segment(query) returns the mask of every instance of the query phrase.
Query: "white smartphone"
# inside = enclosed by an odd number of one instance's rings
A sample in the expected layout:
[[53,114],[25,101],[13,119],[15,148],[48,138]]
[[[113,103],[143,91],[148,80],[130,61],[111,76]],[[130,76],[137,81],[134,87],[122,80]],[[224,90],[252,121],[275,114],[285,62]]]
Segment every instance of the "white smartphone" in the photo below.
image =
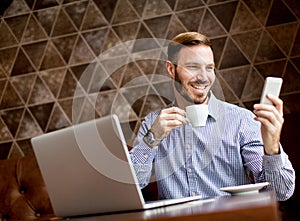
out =
[[273,103],[267,98],[267,94],[270,94],[276,97],[278,97],[279,96],[283,80],[281,79],[283,78],[275,77],[267,77],[265,80],[265,81],[261,97],[260,102],[260,103],[273,105]]

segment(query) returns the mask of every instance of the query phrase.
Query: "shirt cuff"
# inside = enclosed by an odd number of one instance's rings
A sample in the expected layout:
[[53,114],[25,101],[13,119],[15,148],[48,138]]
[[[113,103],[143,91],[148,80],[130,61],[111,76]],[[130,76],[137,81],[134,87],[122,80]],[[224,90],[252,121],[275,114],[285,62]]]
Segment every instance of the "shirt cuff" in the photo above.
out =
[[284,163],[284,153],[282,149],[282,147],[280,144],[280,152],[279,154],[271,155],[264,155],[263,158],[263,162],[264,168],[268,170],[272,170],[274,171],[279,169],[283,167]]
[[134,155],[135,163],[147,164],[151,164],[154,158],[155,154],[157,151],[157,149],[150,148],[143,140],[141,140],[138,146],[134,148],[131,150],[131,154],[133,154]]

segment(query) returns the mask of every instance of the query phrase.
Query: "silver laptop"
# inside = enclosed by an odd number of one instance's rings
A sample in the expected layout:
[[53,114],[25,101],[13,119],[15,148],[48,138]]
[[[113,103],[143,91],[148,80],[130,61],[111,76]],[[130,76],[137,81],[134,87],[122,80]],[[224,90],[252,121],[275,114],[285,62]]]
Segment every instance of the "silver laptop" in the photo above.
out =
[[56,216],[65,217],[121,211],[137,210],[146,209],[200,199],[200,196],[176,199],[155,201],[150,203],[145,202],[132,166],[124,136],[117,115],[112,115],[83,123],[35,137],[31,139],[33,147],[50,199],[54,212]]

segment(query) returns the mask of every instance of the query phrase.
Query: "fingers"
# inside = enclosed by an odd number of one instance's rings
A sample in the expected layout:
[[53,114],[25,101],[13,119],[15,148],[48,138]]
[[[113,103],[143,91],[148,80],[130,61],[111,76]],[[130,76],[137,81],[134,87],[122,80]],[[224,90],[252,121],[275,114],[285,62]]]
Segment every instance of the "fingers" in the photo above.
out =
[[168,108],[161,111],[160,118],[161,120],[165,120],[167,124],[166,126],[180,126],[187,123],[186,115],[185,111],[177,107],[170,107],[172,108]]
[[[283,118],[280,118],[278,121],[272,114],[268,113],[259,113],[255,119],[255,120],[260,121],[262,125],[264,125],[267,130],[271,131],[275,130],[280,131],[283,123]],[[276,128],[278,129],[275,129]]]
[[283,119],[283,114],[278,111],[277,108],[271,105],[257,104],[255,105],[254,106],[254,113],[258,118],[262,118],[266,119],[272,123],[273,124],[275,124],[278,120],[278,122],[282,123]]
[[263,134],[267,132],[271,134],[276,137],[280,136],[280,132],[284,121],[283,116],[283,104],[282,100],[273,96],[269,95],[268,94],[268,98],[272,101],[274,105],[262,104],[255,104],[254,107],[254,111],[253,111],[256,116],[255,120],[260,121],[263,127]]
[[177,107],[171,107],[162,110],[157,118],[153,124],[151,128],[151,130],[154,134],[155,138],[159,140],[163,139],[165,137],[169,134],[171,130],[181,126],[187,123],[187,120],[185,115],[185,111]]
[[268,93],[267,98],[272,101],[273,104],[281,116],[283,116],[283,101],[280,99],[270,94],[269,95]]
[[283,101],[279,98],[269,94],[268,93],[267,97],[273,104],[274,105],[257,104],[254,105],[254,109],[258,109],[256,110],[263,109],[269,109],[267,110],[272,111],[274,107],[275,107],[275,108],[281,117],[282,115],[283,117]]
[[184,116],[186,115],[185,111],[177,107],[172,107],[168,108],[164,109],[163,108],[162,113],[173,114],[178,114]]
[[268,93],[267,97],[273,104],[274,105],[259,104],[255,104],[254,107],[254,113],[258,116],[262,116],[266,117],[269,116],[267,112],[266,114],[264,111],[271,112],[275,115],[277,120],[281,120],[283,116],[283,101],[279,98],[269,94]]

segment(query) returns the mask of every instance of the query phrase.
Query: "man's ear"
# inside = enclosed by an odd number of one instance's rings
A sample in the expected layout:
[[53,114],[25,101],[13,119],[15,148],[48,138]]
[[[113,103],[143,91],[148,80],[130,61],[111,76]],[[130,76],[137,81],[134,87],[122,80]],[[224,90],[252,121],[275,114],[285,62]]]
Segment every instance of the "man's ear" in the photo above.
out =
[[175,65],[171,62],[170,61],[166,61],[166,69],[169,75],[172,79],[175,79],[175,70],[176,72],[175,68],[176,69]]

